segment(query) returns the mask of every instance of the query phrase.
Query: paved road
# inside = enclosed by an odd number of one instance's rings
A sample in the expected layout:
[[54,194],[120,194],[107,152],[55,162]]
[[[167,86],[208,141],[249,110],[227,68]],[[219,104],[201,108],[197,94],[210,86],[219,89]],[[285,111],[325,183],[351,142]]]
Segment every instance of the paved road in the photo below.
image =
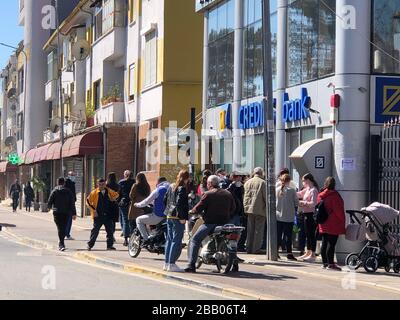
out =
[[167,283],[147,279],[140,277],[108,270],[72,261],[65,257],[52,252],[37,250],[10,242],[0,236],[0,299],[32,299],[36,300],[47,299],[73,299],[84,300],[89,299],[100,300],[127,299],[132,300],[141,299],[150,300],[155,299],[172,300],[203,300],[207,299],[216,300],[223,299],[223,297]]

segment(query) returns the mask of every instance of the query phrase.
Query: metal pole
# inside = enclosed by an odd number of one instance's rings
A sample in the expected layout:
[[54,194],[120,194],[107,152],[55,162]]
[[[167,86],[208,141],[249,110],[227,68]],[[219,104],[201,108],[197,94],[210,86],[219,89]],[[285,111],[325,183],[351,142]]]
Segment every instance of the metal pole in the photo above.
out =
[[60,155],[60,176],[63,177],[64,175],[64,168],[63,151],[62,151],[64,143],[64,117],[65,119],[64,110],[63,100],[62,83],[62,72],[61,67],[60,54],[62,49],[60,36],[60,32],[59,9],[59,2],[60,1],[56,0],[55,4],[56,10],[57,37],[57,44],[58,50],[57,54],[58,68],[59,88],[58,90],[61,115],[60,141],[61,142]]
[[197,150],[196,151],[197,141],[195,141],[196,136],[195,132],[196,126],[196,108],[192,107],[191,109],[191,113],[190,120],[191,118],[190,125],[190,157],[189,172],[192,178],[194,179],[195,175],[195,168],[194,164],[196,160]]
[[275,138],[273,112],[273,98],[272,75],[271,41],[270,18],[270,0],[263,0],[263,49],[264,65],[263,69],[264,75],[264,86],[264,131],[265,141],[266,175],[267,184],[266,193],[266,200],[267,236],[267,259],[273,261],[277,261],[278,257],[277,237],[276,216],[275,177]]

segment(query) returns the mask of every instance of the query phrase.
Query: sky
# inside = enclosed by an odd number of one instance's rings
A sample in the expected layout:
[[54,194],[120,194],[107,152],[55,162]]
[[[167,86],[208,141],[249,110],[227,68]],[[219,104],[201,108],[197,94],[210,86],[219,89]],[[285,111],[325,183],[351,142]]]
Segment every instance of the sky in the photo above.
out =
[[[17,46],[20,41],[23,40],[23,27],[18,27],[19,9],[19,4],[18,0],[1,0],[0,21],[0,42],[2,42],[13,46]],[[4,68],[7,62],[9,57],[13,52],[14,50],[0,46],[0,69]]]

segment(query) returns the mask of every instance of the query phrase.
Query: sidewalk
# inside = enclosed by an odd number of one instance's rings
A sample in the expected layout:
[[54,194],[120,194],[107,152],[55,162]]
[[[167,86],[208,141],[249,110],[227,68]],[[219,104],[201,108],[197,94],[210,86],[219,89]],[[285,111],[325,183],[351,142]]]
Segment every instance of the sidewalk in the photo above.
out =
[[[184,284],[198,286],[227,294],[231,294],[243,299],[400,299],[400,280],[399,275],[393,273],[387,274],[381,269],[375,274],[367,274],[362,270],[355,273],[323,270],[319,263],[313,264],[286,261],[270,262],[262,255],[255,255],[239,254],[246,262],[240,265],[240,273],[226,275],[215,273],[216,268],[212,266],[202,266],[196,274],[168,273],[162,271],[163,261],[163,256],[142,251],[137,259],[132,259],[127,252],[127,248],[122,246],[123,239],[119,237],[120,231],[115,232],[117,252],[106,251],[105,232],[101,232],[97,243],[91,252],[86,252],[86,244],[92,224],[91,218],[77,220],[74,224],[72,235],[76,240],[66,242],[68,251],[59,255],[67,255],[80,260],[99,265],[156,278],[177,281]],[[0,206],[0,223],[5,227],[3,233],[15,240],[34,247],[49,250],[56,250],[58,245],[56,229],[50,213],[44,213],[34,212],[30,214],[20,213],[12,214],[10,209]],[[186,265],[188,253],[184,250],[178,263],[182,268]]]

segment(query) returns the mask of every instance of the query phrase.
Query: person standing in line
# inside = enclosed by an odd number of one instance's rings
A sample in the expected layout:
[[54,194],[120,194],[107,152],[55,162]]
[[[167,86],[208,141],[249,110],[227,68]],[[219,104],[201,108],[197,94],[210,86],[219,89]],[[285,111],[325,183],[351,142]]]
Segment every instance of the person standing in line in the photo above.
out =
[[49,198],[48,203],[48,208],[53,210],[54,220],[58,230],[59,242],[59,251],[65,251],[65,244],[64,242],[66,234],[65,233],[67,224],[70,216],[74,221],[76,218],[76,212],[74,199],[73,195],[71,191],[65,187],[65,179],[62,177],[58,179],[58,185],[52,192]]
[[254,176],[246,182],[244,186],[244,211],[247,217],[247,240],[246,249],[248,254],[260,254],[262,253],[261,249],[263,242],[266,220],[266,183],[264,179],[264,172],[262,168],[259,167],[254,169]]
[[241,219],[244,214],[243,203],[244,191],[244,187],[242,182],[242,178],[238,172],[233,172],[231,175],[231,183],[227,189],[231,193],[235,200],[236,210],[232,214],[230,223],[240,227],[241,224]]
[[228,179],[227,174],[225,170],[221,168],[220,168],[216,171],[215,175],[219,177],[220,181],[220,188],[223,189],[227,189],[230,184],[230,180]]
[[[116,173],[111,171],[108,175],[106,183],[107,188],[113,191],[118,193],[120,195],[120,187],[117,181]],[[116,225],[119,220],[120,214],[118,204],[120,197],[119,197],[117,201],[115,202],[111,202],[110,207],[110,214],[112,215],[113,219],[113,224],[114,228],[113,235],[115,234],[116,229]],[[121,225],[122,231],[124,227],[122,222],[121,221]],[[116,241],[114,235],[113,238],[114,244]]]
[[315,208],[317,204],[318,192],[318,185],[315,180],[311,173],[308,173],[302,177],[303,186],[303,190],[297,193],[299,200],[299,209],[303,212],[305,225],[305,229],[307,240],[307,252],[302,256],[298,259],[308,262],[314,262],[316,258],[316,243],[317,245],[316,234],[317,226],[314,217]]
[[[74,204],[75,204],[77,200],[76,193],[76,184],[75,186],[76,174],[72,171],[70,171],[66,180],[65,181],[65,187],[70,190],[73,196]],[[71,216],[68,221],[66,229],[66,239],[69,240],[74,240],[71,235],[72,223],[72,216]],[[73,207],[76,208],[76,206]],[[75,214],[76,216],[76,211]]]
[[323,190],[318,196],[318,204],[323,200],[325,209],[328,213],[328,219],[323,223],[318,226],[322,239],[321,254],[324,268],[331,270],[341,271],[341,268],[337,266],[334,260],[335,254],[335,249],[339,235],[345,234],[345,217],[344,202],[339,193],[335,190],[336,182],[333,177],[328,177],[325,181]]
[[98,179],[98,187],[92,191],[86,200],[86,204],[91,212],[91,216],[93,220],[93,228],[91,232],[90,239],[88,243],[87,250],[90,251],[94,246],[101,228],[104,224],[106,230],[107,236],[107,250],[117,250],[113,247],[114,241],[113,235],[115,230],[114,225],[115,215],[116,214],[112,212],[113,208],[112,204],[115,204],[119,197],[119,193],[116,192],[106,186],[106,181],[103,179]]
[[203,171],[201,181],[198,187],[197,192],[197,194],[200,198],[205,192],[209,191],[207,189],[207,181],[208,177],[212,175],[212,172],[209,170],[207,169]]
[[177,177],[176,183],[170,186],[165,197],[166,206],[165,213],[167,217],[167,237],[165,255],[165,262],[163,270],[171,272],[182,272],[183,270],[176,265],[176,262],[180,257],[182,249],[182,241],[184,234],[186,221],[188,220],[189,205],[188,192],[188,186],[190,175],[187,170],[181,170]]
[[30,212],[31,210],[31,206],[34,199],[34,191],[32,187],[31,188],[31,184],[28,180],[27,184],[24,189],[25,201],[25,208],[27,212]]
[[142,201],[148,197],[151,193],[151,189],[146,177],[144,173],[141,172],[136,175],[136,183],[132,187],[129,196],[131,201],[128,216],[129,223],[131,232],[135,230],[137,226],[136,223],[136,219],[141,216],[145,214],[144,210],[140,208],[135,207],[134,204]]
[[119,209],[119,216],[121,224],[124,237],[124,241],[123,245],[128,247],[128,240],[133,230],[131,230],[130,225],[128,218],[128,214],[131,202],[130,197],[130,193],[133,185],[135,181],[131,177],[131,173],[128,169],[124,173],[124,179],[119,181],[120,197],[118,205]]
[[276,187],[276,197],[277,203],[276,207],[277,225],[278,249],[282,242],[285,242],[285,246],[287,253],[287,260],[297,260],[294,256],[292,252],[292,238],[293,230],[296,208],[300,204],[296,192],[296,190],[291,187],[291,178],[288,174],[284,174],[280,179],[281,179],[280,187]]
[[16,179],[14,184],[10,187],[9,196],[10,196],[12,200],[12,204],[13,212],[15,213],[17,210],[19,202],[20,195],[22,191],[22,189],[19,183],[18,179]]

